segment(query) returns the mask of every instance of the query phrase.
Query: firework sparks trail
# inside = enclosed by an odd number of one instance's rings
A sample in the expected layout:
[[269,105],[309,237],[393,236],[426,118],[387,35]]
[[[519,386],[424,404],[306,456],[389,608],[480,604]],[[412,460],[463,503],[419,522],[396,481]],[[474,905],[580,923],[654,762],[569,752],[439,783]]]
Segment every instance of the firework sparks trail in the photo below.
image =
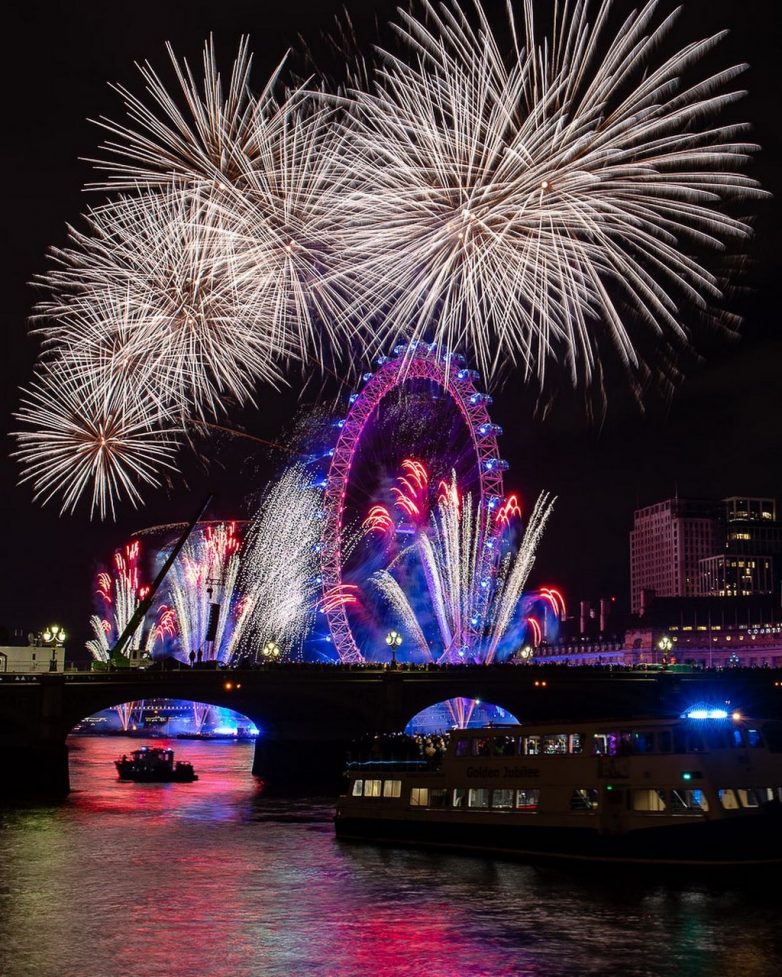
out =
[[119,718],[122,731],[127,732],[135,716],[137,720],[140,720],[143,712],[144,704],[144,700],[134,700],[113,707]]
[[524,534],[518,552],[512,560],[506,556],[503,560],[502,570],[498,576],[498,584],[492,599],[491,624],[485,655],[486,662],[494,660],[499,645],[509,627],[520,600],[535,559],[536,554],[555,501],[546,493],[542,493],[537,500],[526,524]]
[[532,633],[532,646],[537,647],[541,642],[543,636],[541,626],[537,619],[531,616],[529,616],[526,620],[529,627]]
[[390,489],[396,507],[402,510],[406,517],[414,524],[427,519],[427,513],[429,476],[426,467],[422,462],[409,458],[403,460],[401,464],[402,473],[396,479],[397,484]]
[[[417,459],[405,458],[400,465],[401,471],[390,488],[394,508],[400,511],[404,524],[414,526],[424,524],[429,516],[429,474],[425,465]],[[366,517],[361,524],[361,530],[364,534],[377,533],[384,535],[392,533],[397,526],[387,505],[375,504],[370,509]]]
[[[480,506],[475,512],[470,493],[459,500],[454,477],[450,491],[442,496],[427,528],[421,531],[412,545],[386,569],[372,574],[371,581],[399,616],[405,629],[426,660],[492,662],[512,623],[554,502],[545,493],[540,496],[529,518],[517,552],[503,554],[500,544],[502,530]],[[393,575],[395,563],[413,552],[418,556],[425,579],[428,607],[437,624],[439,652],[433,654],[410,595],[403,590]],[[485,546],[492,552],[488,562],[482,550]]]
[[499,529],[507,528],[513,519],[518,518],[520,519],[522,515],[522,510],[516,495],[513,494],[508,497],[500,508],[497,515],[497,525]]
[[[181,652],[186,660],[200,652],[204,660],[227,661],[232,637],[236,622],[237,604],[239,600],[238,581],[240,566],[240,542],[235,523],[217,523],[192,534],[171,568],[167,582],[170,601],[175,613]],[[218,606],[216,627],[213,638],[208,637],[213,604]]]
[[377,532],[384,535],[392,531],[394,527],[394,523],[391,514],[386,506],[380,504],[372,506],[366,517],[361,524],[361,528],[364,533],[372,533]]
[[[146,587],[141,583],[141,549],[138,541],[134,541],[114,554],[112,572],[103,571],[98,574],[96,593],[102,612],[91,616],[90,625],[95,636],[86,642],[86,647],[97,661],[108,662],[114,644],[129,622],[146,591]],[[143,620],[126,644],[126,655],[132,650],[150,651],[158,639],[157,629],[164,616],[160,617],[158,624],[145,634]]]
[[276,643],[284,656],[291,656],[301,644],[311,628],[321,592],[318,551],[322,517],[320,496],[303,466],[293,465],[287,469],[265,496],[248,531],[242,554],[240,586],[243,596],[243,605],[228,650],[229,659],[236,660],[244,656],[255,657],[267,642]]
[[[719,124],[713,117],[743,95],[732,86],[746,65],[730,67],[694,82],[689,78],[726,32],[689,43],[669,56],[658,57],[662,40],[670,34],[677,12],[659,20],[656,0],[641,4],[614,32],[611,1],[566,0],[555,7],[554,25],[546,38],[536,32],[533,0],[525,0],[520,17],[507,4],[508,30],[495,34],[479,0],[470,18],[455,0],[438,5],[422,0],[420,16],[402,11],[396,29],[404,50],[399,56],[383,51],[372,88],[352,93],[358,123],[350,128],[351,166],[362,178],[340,201],[337,228],[350,263],[379,297],[383,324],[373,320],[378,351],[392,347],[399,338],[425,338],[450,349],[467,346],[487,376],[508,360],[543,384],[550,363],[565,362],[574,383],[601,378],[603,352],[612,348],[632,375],[644,372],[641,335],[648,333],[659,349],[686,344],[681,304],[701,310],[722,305],[722,283],[708,269],[706,256],[742,244],[751,233],[748,224],[725,211],[734,201],[762,196],[757,183],[740,171],[757,147],[746,141],[747,125]],[[625,304],[643,325],[639,333],[621,312]],[[503,52],[500,37],[512,37],[513,50]]]
[[357,604],[359,599],[358,590],[358,585],[343,583],[337,587],[333,588],[325,593],[320,605],[322,611],[327,613],[339,607],[353,605]]
[[446,701],[446,706],[456,728],[464,729],[468,727],[469,723],[477,704],[477,700],[463,697],[457,697]]
[[193,724],[194,732],[201,733],[210,715],[212,708],[210,705],[194,701],[192,702]]

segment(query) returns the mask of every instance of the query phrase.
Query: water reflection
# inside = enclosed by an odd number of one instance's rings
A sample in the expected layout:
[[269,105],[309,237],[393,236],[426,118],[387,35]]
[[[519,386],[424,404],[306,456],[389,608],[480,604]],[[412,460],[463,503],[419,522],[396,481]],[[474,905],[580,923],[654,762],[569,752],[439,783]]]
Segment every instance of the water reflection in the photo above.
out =
[[778,931],[779,896],[734,883],[729,874],[717,884],[686,876],[673,881],[591,869],[539,868],[495,860],[339,843],[333,838],[333,800],[269,797],[251,774],[252,748],[250,744],[175,742],[177,756],[192,761],[201,779],[193,784],[149,785],[119,783],[112,761],[125,750],[120,739],[83,738],[72,755],[73,795],[61,806],[0,814],[0,973],[5,977],[98,977],[123,973],[153,977],[311,977],[572,977],[701,977],[737,973],[745,977],[777,977],[782,968]]

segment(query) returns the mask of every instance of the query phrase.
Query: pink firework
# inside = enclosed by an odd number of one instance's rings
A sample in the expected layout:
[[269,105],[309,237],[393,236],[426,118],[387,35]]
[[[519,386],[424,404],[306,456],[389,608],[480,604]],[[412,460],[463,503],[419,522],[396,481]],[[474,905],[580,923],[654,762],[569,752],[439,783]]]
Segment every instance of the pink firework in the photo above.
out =
[[[141,564],[141,549],[139,541],[135,540],[115,552],[112,562],[112,572],[102,571],[97,576],[96,594],[101,604],[102,613],[91,616],[91,625],[94,636],[85,645],[97,660],[107,661],[114,644],[127,625],[141,600],[149,591],[148,585],[142,583]],[[143,635],[143,621],[132,636],[126,648],[145,651],[149,643],[152,634]]]

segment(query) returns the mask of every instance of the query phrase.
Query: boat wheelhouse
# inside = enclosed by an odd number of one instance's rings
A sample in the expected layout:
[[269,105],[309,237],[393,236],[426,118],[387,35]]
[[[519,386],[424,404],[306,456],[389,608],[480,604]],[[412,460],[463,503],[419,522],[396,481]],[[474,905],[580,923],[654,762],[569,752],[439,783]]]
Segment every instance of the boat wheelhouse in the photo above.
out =
[[702,709],[671,719],[556,722],[452,731],[444,757],[435,761],[379,759],[349,763],[346,793],[338,801],[335,823],[338,837],[515,854],[526,857],[617,860],[655,863],[756,864],[782,861],[782,747],[779,723],[754,721],[722,710]]
[[198,780],[191,763],[186,761],[175,761],[173,749],[145,747],[131,752],[130,757],[124,755],[115,761],[119,779],[145,783],[190,782]]

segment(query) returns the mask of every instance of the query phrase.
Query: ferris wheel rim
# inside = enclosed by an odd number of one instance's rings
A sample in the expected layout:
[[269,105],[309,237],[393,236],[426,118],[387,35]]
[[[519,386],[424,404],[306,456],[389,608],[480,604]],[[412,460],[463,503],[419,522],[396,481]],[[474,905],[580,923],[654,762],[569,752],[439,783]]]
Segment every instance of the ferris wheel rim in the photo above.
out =
[[[492,423],[488,410],[492,397],[475,387],[480,374],[463,366],[465,359],[436,345],[417,342],[396,347],[392,357],[379,357],[377,370],[364,375],[364,388],[351,395],[348,413],[338,424],[339,432],[325,480],[321,545],[321,575],[324,594],[338,594],[343,586],[342,569],[342,542],[346,496],[355,455],[367,425],[385,398],[411,380],[427,380],[440,386],[456,406],[466,424],[476,459],[479,478],[479,505],[499,505],[503,495],[503,472],[505,464],[500,457],[497,441],[498,428]],[[341,663],[360,663],[366,660],[355,640],[344,602],[329,601],[325,611],[331,639]]]

